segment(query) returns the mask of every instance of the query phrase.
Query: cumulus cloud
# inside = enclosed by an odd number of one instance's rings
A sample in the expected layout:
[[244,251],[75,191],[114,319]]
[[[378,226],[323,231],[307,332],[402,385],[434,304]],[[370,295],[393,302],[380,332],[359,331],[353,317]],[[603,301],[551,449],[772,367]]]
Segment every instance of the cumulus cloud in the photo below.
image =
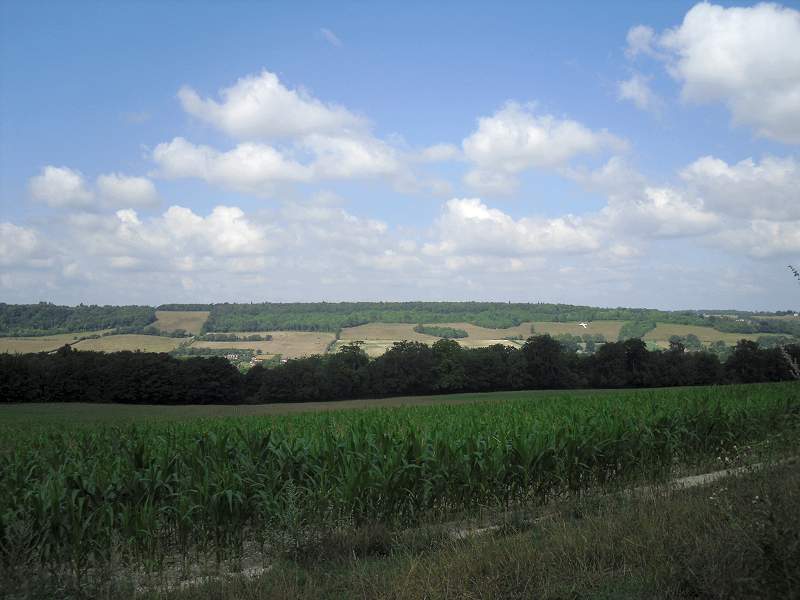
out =
[[800,220],[800,204],[798,196],[800,189],[800,164],[792,157],[780,158],[768,156],[757,162],[749,158],[732,165],[712,156],[703,156],[681,171],[680,176],[697,196],[701,197],[709,208],[721,213],[744,219],[758,219],[774,221]]
[[600,244],[597,233],[583,223],[580,218],[569,215],[552,219],[527,218],[515,219],[500,210],[489,207],[478,198],[466,199],[452,199],[447,202],[435,226],[439,241],[426,244],[423,250],[425,254],[433,256],[451,255],[516,257],[563,252],[570,253],[588,252],[597,249]]
[[685,101],[698,103],[721,102],[728,107],[735,123],[753,128],[759,136],[794,144],[800,143],[800,11],[765,2],[751,7],[736,7],[726,8],[704,2],[696,5],[688,11],[680,25],[664,32],[656,38],[640,25],[629,32],[629,55],[644,53],[654,54],[652,49],[655,45],[664,53],[656,56],[665,61],[668,71],[681,85],[681,96]]
[[284,156],[281,152],[269,145],[256,143],[244,143],[227,152],[221,152],[209,146],[193,144],[178,136],[170,142],[161,143],[153,150],[152,157],[159,167],[159,175],[168,178],[198,178],[214,184],[241,191],[256,193],[272,193],[272,185],[279,182],[297,182],[310,181],[313,172],[307,167]]
[[676,188],[652,185],[646,178],[626,164],[620,157],[612,157],[603,167],[589,172],[581,171],[568,172],[569,176],[582,184],[588,189],[606,195],[607,205],[591,220],[596,226],[612,235],[622,235],[645,238],[662,238],[696,236],[708,233],[718,228],[721,223],[720,217],[706,207],[701,199]]
[[33,177],[29,180],[29,189],[31,197],[36,201],[42,202],[54,208],[77,207],[87,207],[92,204],[94,197],[81,172],[67,167],[57,167],[48,165],[43,168],[40,174]]
[[688,197],[679,191],[668,187],[654,187],[648,186],[637,193],[622,197],[610,197],[608,206],[603,209],[601,215],[608,220],[608,227],[617,230],[625,230],[635,235],[666,238],[693,236],[707,233],[719,227],[720,221],[718,216],[704,207],[702,201]]
[[29,190],[32,199],[54,208],[66,208],[92,210],[108,208],[146,207],[158,204],[159,200],[154,184],[148,178],[129,176],[119,173],[103,174],[96,179],[94,187],[90,186],[81,172],[67,167],[45,166],[39,175],[32,177],[29,182]]
[[661,110],[663,103],[662,99],[650,88],[649,79],[638,73],[634,73],[629,79],[617,83],[618,99],[631,101],[635,106],[641,110],[657,113]]
[[6,267],[23,266],[28,264],[41,248],[41,244],[37,232],[32,229],[19,226],[9,222],[2,222],[0,225],[0,265]]
[[297,147],[312,158],[304,162],[292,159],[288,153],[264,143],[242,143],[227,152],[221,152],[209,146],[193,144],[180,137],[158,145],[151,155],[159,167],[158,175],[168,178],[199,178],[213,184],[241,191],[268,195],[274,193],[275,184],[290,182],[298,183],[332,179],[365,178],[399,174],[404,166],[395,149],[372,137],[345,137],[313,135],[305,138]]
[[301,145],[313,154],[314,160],[310,167],[316,178],[324,179],[328,178],[339,179],[370,177],[397,174],[401,169],[401,162],[395,149],[384,142],[371,136],[334,136],[315,134],[305,138]]
[[754,258],[767,259],[782,257],[791,257],[796,258],[800,251],[800,221],[784,222],[778,222],[762,220],[754,220],[742,227],[729,229],[714,236],[713,241],[732,252],[737,254],[744,252]]
[[363,130],[366,126],[365,119],[336,104],[325,104],[302,89],[290,89],[283,85],[276,74],[264,70],[260,74],[240,78],[233,86],[220,90],[221,103],[209,98],[204,99],[191,87],[185,86],[177,93],[181,103],[186,112],[236,138],[248,140],[297,137],[315,133],[336,133],[345,130]]
[[159,201],[155,186],[148,178],[128,176],[117,173],[112,174],[100,175],[97,179],[96,184],[97,192],[106,204],[119,207],[143,207],[156,205]]
[[527,106],[509,102],[492,116],[479,118],[477,130],[462,142],[465,158],[475,166],[466,178],[468,184],[479,189],[496,192],[509,191],[515,187],[517,174],[527,169],[536,167],[545,168],[563,165],[578,155],[593,153],[609,148],[622,148],[625,142],[605,131],[593,131],[576,121],[556,118],[551,115],[537,115]]
[[625,51],[627,58],[634,58],[641,54],[651,56],[660,56],[657,50],[655,49],[656,37],[655,31],[650,27],[643,25],[638,25],[631,28],[628,32],[626,37],[627,45]]

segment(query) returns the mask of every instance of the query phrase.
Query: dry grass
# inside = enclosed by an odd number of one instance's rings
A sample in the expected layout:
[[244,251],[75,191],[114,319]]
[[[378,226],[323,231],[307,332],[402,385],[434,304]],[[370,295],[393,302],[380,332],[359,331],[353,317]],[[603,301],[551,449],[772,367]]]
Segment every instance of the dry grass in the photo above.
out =
[[153,325],[163,332],[169,332],[181,329],[194,334],[198,334],[209,315],[209,311],[156,311],[156,317],[157,319]]
[[419,333],[414,331],[415,324],[391,323],[376,323],[378,322],[347,328],[343,328],[340,335],[341,340],[379,341],[388,343],[405,340],[412,341],[419,341],[431,344],[440,338],[427,334]]
[[535,327],[535,334],[548,334],[553,336],[563,334],[579,335],[590,334],[600,334],[604,336],[606,340],[612,342],[617,341],[620,330],[625,321],[613,320],[588,321],[588,328],[581,327],[578,322],[535,322],[531,324]]
[[74,345],[75,350],[108,352],[125,351],[168,352],[178,347],[183,340],[179,338],[170,338],[157,336],[133,334],[124,334],[101,337],[97,339],[84,340]]
[[99,331],[71,333],[36,337],[6,337],[0,338],[0,353],[26,353],[49,352],[69,343],[73,343],[81,337],[94,334],[101,335],[105,330]]
[[474,341],[478,340],[498,342],[498,340],[508,337],[520,335],[526,340],[530,335],[530,323],[524,323],[518,326],[504,329],[494,328],[487,328],[467,323],[455,323],[435,324],[438,326],[450,327],[465,330],[468,334],[468,338],[462,338],[458,341],[463,341],[467,340]]
[[694,334],[705,344],[717,341],[724,341],[726,344],[733,345],[741,339],[755,340],[765,334],[748,334],[720,332],[710,327],[664,323],[658,323],[656,328],[646,333],[643,338],[646,341],[656,342],[660,346],[668,346],[669,338],[674,335],[681,336],[686,336],[690,334]]
[[273,336],[271,341],[245,341],[223,342],[195,341],[191,347],[206,348],[227,349],[231,348],[242,349],[261,350],[263,354],[275,355],[279,354],[284,358],[296,358],[324,353],[327,347],[335,338],[334,333],[322,332],[270,331],[266,332],[231,332],[238,336],[243,337],[256,334]]

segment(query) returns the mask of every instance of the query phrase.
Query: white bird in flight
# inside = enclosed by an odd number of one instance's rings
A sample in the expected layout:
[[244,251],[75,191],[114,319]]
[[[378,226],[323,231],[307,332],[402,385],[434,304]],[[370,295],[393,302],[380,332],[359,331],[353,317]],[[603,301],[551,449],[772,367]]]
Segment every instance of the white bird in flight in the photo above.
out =
[[579,325],[585,329],[589,328],[588,327],[588,323],[584,322],[580,322]]

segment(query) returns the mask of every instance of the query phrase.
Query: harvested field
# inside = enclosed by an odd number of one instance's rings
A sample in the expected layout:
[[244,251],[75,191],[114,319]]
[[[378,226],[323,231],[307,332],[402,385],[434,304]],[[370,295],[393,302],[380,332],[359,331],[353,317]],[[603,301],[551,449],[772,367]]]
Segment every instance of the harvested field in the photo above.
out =
[[82,332],[61,334],[48,336],[30,337],[4,337],[0,338],[0,353],[27,353],[48,352],[56,349],[66,344],[74,342],[82,337],[89,335],[101,335],[104,331]]
[[368,323],[368,324],[341,329],[340,340],[346,340],[376,341],[387,342],[391,347],[391,342],[404,340],[413,341],[419,341],[431,344],[440,338],[438,337],[416,332],[414,330],[415,324],[389,323]]
[[462,338],[458,341],[466,341],[487,340],[496,343],[504,342],[503,338],[520,335],[524,340],[530,337],[530,323],[523,323],[518,326],[503,329],[497,328],[487,328],[467,323],[445,323],[436,325],[466,330],[468,334],[468,338]]
[[178,347],[184,340],[180,338],[172,338],[157,336],[133,334],[122,334],[81,341],[74,345],[75,350],[108,352],[125,351],[168,352]]
[[600,334],[604,336],[606,340],[612,342],[617,341],[619,333],[624,321],[614,320],[600,320],[596,321],[590,321],[587,328],[581,327],[578,322],[535,322],[531,324],[535,327],[535,334],[549,334],[553,336],[563,334],[581,335],[588,334]]
[[692,334],[696,336],[705,344],[711,343],[717,341],[722,341],[729,345],[733,345],[741,339],[756,340],[760,337],[768,334],[749,334],[720,332],[710,327],[664,323],[658,323],[656,328],[646,333],[643,338],[646,341],[658,342],[659,346],[668,347],[669,339],[672,335],[685,336]]
[[275,355],[279,354],[284,358],[296,358],[318,354],[324,354],[327,347],[335,338],[334,334],[327,332],[269,331],[265,332],[232,332],[238,336],[243,337],[256,334],[273,336],[271,341],[242,341],[220,342],[196,341],[191,346],[197,348],[234,349],[240,349],[261,350],[263,354]]
[[209,315],[209,311],[156,311],[156,321],[152,324],[162,332],[170,332],[181,329],[194,334],[198,334]]

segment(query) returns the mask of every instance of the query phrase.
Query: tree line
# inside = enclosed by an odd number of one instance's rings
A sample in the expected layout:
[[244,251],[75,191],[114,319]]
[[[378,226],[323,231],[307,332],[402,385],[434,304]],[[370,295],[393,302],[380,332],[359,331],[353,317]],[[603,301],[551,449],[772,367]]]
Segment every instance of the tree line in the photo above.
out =
[[741,340],[724,363],[712,352],[686,352],[681,343],[673,343],[667,351],[648,351],[641,339],[605,343],[592,356],[573,352],[548,335],[530,337],[520,349],[499,345],[467,350],[453,340],[439,340],[430,346],[419,342],[400,341],[381,356],[370,360],[358,343],[347,344],[337,353],[292,360],[269,368],[257,366],[242,374],[228,361],[221,357],[179,359],[166,354],[131,352],[104,353],[72,351],[68,345],[53,354],[0,355],[0,398],[7,402],[107,402],[153,404],[218,404],[324,401],[356,398],[535,389],[614,388],[720,384],[787,380],[793,378],[786,355],[800,361],[800,345],[766,349],[751,341]]
[[96,305],[60,306],[46,302],[20,305],[0,303],[0,336],[36,336],[120,328],[142,329],[156,320],[155,308],[147,306],[100,306]]

